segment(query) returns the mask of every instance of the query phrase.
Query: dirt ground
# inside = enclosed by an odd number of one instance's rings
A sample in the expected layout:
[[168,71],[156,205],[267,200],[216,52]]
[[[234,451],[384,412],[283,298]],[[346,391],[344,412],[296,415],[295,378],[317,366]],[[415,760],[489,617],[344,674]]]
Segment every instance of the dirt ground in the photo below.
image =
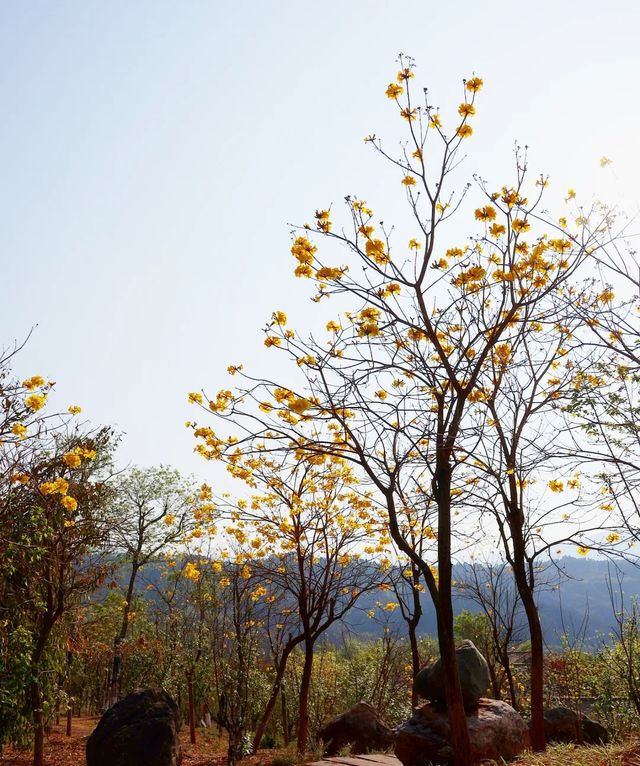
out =
[[[98,718],[74,718],[72,725],[72,737],[65,736],[66,721],[62,720],[59,726],[53,726],[45,746],[45,766],[85,766],[85,747],[87,738],[97,723]],[[197,729],[197,743],[193,746],[189,741],[189,729],[183,726],[180,735],[183,748],[183,766],[223,766],[226,762],[226,740],[213,732],[201,729]],[[19,752],[9,749],[0,760],[1,766],[31,766],[31,752]],[[247,766],[268,763],[278,750],[268,750],[257,754],[246,760]]]

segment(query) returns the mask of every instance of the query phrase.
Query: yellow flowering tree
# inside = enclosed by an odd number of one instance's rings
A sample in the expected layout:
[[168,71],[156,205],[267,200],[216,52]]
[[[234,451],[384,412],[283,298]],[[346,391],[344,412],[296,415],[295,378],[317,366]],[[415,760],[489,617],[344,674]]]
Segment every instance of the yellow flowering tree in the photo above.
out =
[[[436,607],[439,646],[446,679],[446,697],[456,763],[467,764],[471,757],[465,714],[455,659],[452,600],[452,560],[459,542],[456,514],[462,508],[468,473],[465,466],[478,438],[477,424],[469,412],[482,395],[508,396],[494,370],[510,366],[514,333],[548,321],[549,298],[579,270],[583,261],[603,244],[601,233],[580,226],[576,232],[545,216],[542,207],[545,177],[528,184],[526,156],[517,154],[514,180],[494,190],[478,179],[476,205],[471,204],[471,186],[458,195],[451,181],[473,127],[482,80],[476,76],[463,83],[463,97],[456,114],[448,118],[412,92],[413,62],[401,57],[401,71],[385,92],[406,128],[406,139],[398,155],[389,153],[375,134],[365,141],[398,171],[398,191],[406,201],[411,224],[403,239],[361,197],[346,197],[346,221],[334,229],[331,208],[316,210],[315,221],[295,233],[292,249],[296,276],[311,282],[317,304],[333,298],[347,311],[328,320],[326,339],[309,338],[289,327],[277,311],[266,331],[265,345],[291,356],[304,375],[304,384],[294,388],[249,375],[234,366],[243,383],[236,391],[224,390],[205,402],[214,413],[229,413],[271,447],[277,443],[313,454],[337,455],[357,466],[385,511],[388,532],[397,548],[417,566]],[[400,508],[422,508],[427,501],[435,508],[436,561],[425,560],[401,529]],[[194,429],[206,457],[229,452],[228,442],[205,428]],[[545,747],[541,718],[536,712],[533,730],[534,747]],[[467,220],[472,237],[464,240],[453,223]],[[313,420],[315,431],[310,437],[300,425]]]
[[[40,433],[39,443],[31,446],[28,456],[0,494],[2,505],[0,532],[3,548],[3,571],[0,577],[0,625],[3,634],[13,637],[2,648],[11,654],[3,658],[3,668],[10,670],[13,662],[22,656],[27,677],[21,693],[2,701],[10,707],[4,720],[10,722],[16,712],[24,708],[30,712],[34,751],[33,766],[42,766],[43,760],[45,714],[53,702],[54,689],[50,685],[48,668],[57,658],[52,642],[65,617],[78,606],[85,595],[92,592],[106,576],[110,566],[105,550],[109,530],[107,508],[111,493],[107,483],[113,439],[110,429],[92,431],[68,430],[58,427],[57,432]],[[68,455],[80,456],[80,462],[69,465]],[[22,638],[21,655],[17,654],[15,642]]]
[[[226,521],[225,531],[239,549],[234,561],[245,566],[258,577],[260,584],[252,596],[268,604],[269,616],[266,626],[273,657],[274,673],[271,691],[254,735],[254,748],[258,747],[279,696],[291,653],[299,646],[305,655],[300,679],[297,742],[299,753],[305,753],[309,732],[309,695],[316,644],[331,626],[345,616],[364,592],[376,587],[380,581],[379,568],[362,558],[361,543],[375,539],[375,545],[365,546],[365,553],[374,554],[386,551],[386,541],[375,507],[367,493],[360,487],[352,468],[341,456],[311,455],[305,450],[270,450],[262,439],[244,438],[238,441],[233,437],[230,451],[213,455],[225,463],[230,474],[244,483],[250,491],[249,497],[236,500],[225,498],[218,506],[218,512]],[[290,400],[291,412],[304,407]]]

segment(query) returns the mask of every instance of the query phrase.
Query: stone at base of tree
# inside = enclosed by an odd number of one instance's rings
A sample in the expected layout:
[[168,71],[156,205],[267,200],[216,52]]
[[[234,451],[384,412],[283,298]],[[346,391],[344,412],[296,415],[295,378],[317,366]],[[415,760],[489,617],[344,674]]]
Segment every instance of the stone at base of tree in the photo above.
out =
[[[489,669],[485,659],[470,640],[464,640],[457,645],[456,652],[456,659],[465,709],[469,712],[474,708],[478,700],[485,694],[490,682]],[[444,677],[441,660],[437,661],[422,669],[416,676],[414,680],[414,687],[421,697],[432,702],[445,702],[445,690]]]
[[334,756],[345,747],[350,746],[352,754],[357,754],[385,750],[393,744],[394,738],[393,732],[380,717],[377,712],[369,703],[361,701],[348,710],[329,722],[319,731],[319,735],[325,744],[325,753],[329,756]]
[[[473,762],[477,763],[484,760],[511,760],[529,746],[528,728],[521,716],[505,702],[483,698],[478,701],[476,709],[467,715]],[[431,764],[452,764],[453,753],[450,741],[450,729],[446,709],[441,705],[427,703],[415,709],[411,718],[396,729],[395,754],[404,766],[427,766]]]
[[181,724],[179,710],[173,699],[162,689],[141,689],[129,694],[106,711],[87,741],[86,750],[87,766],[179,766],[183,758],[178,734]]
[[610,737],[608,730],[602,725],[586,716],[568,708],[561,706],[544,710],[544,727],[546,740],[550,742],[596,744],[606,744]]

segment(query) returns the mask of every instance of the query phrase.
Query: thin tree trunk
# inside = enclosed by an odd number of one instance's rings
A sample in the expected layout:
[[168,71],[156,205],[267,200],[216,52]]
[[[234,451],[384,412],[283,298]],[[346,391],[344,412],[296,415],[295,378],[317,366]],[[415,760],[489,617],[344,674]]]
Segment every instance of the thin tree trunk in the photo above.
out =
[[135,584],[136,579],[139,568],[138,562],[134,558],[128,585],[125,604],[123,612],[123,617],[120,630],[114,641],[114,648],[109,699],[109,705],[112,706],[118,701],[119,693],[120,678],[122,663],[121,646],[127,635],[129,624],[129,617]]
[[496,672],[495,666],[493,662],[490,663],[488,662],[489,671],[491,688],[494,699],[499,700],[501,699],[501,685]]
[[534,599],[532,590],[526,580],[526,575],[518,566],[514,574],[527,619],[530,634],[531,646],[531,727],[530,732],[532,749],[537,752],[543,752],[546,748],[546,741],[544,729],[544,652],[542,631],[537,607]]
[[44,762],[44,718],[42,706],[42,700],[41,689],[37,676],[31,681],[30,688],[30,692],[34,731],[33,762],[33,766],[43,766]]
[[303,669],[301,677],[300,690],[299,716],[297,750],[299,756],[305,755],[308,740],[309,730],[309,711],[308,707],[313,660],[313,643],[309,641],[305,641],[304,652],[305,650]]
[[282,721],[284,745],[289,746],[291,739],[291,728],[289,718],[285,687],[281,685],[281,690],[280,694],[281,700]]
[[73,710],[71,705],[69,704],[67,709],[66,724],[66,736],[71,738],[72,732],[72,724]]
[[507,657],[503,666],[507,680],[509,691],[511,706],[517,711],[519,711],[519,703],[513,675],[510,663]]
[[287,645],[284,649],[276,669],[276,675],[273,682],[270,695],[263,713],[257,726],[253,741],[253,747],[254,753],[259,747],[263,736],[276,704],[279,695],[287,665],[288,659],[295,645]]
[[195,709],[193,689],[193,674],[188,672],[187,677],[188,701],[189,713],[190,741],[192,745],[196,743],[196,724]]
[[[415,679],[420,669],[420,662],[419,649],[416,629],[418,625],[411,620],[408,624],[408,630],[411,654],[412,672],[412,678]],[[416,707],[419,703],[419,695],[412,684],[412,707]]]

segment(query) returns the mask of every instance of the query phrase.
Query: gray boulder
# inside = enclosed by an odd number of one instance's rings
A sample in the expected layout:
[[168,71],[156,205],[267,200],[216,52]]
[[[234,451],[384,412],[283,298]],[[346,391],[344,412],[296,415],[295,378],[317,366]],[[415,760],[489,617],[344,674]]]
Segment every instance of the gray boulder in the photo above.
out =
[[546,740],[550,742],[597,744],[606,744],[610,737],[608,730],[599,723],[566,707],[561,706],[544,710],[544,727]]
[[[465,708],[467,712],[473,709],[481,697],[485,694],[490,682],[489,669],[486,661],[475,646],[470,640],[461,641],[456,650],[456,658]],[[445,703],[445,694],[443,670],[441,660],[438,660],[420,671],[416,676],[414,682],[414,687],[420,696],[430,701]]]
[[179,711],[173,699],[163,689],[141,689],[129,694],[106,711],[86,742],[86,766],[179,766],[182,759],[181,747],[178,735],[181,724]]
[[[473,764],[486,760],[511,760],[529,746],[529,738],[527,726],[521,716],[505,702],[488,699],[480,699],[474,711],[468,714],[466,718],[469,732]],[[404,766],[449,765],[453,760],[453,752],[450,740],[450,729],[447,713],[441,706],[428,703],[415,709],[411,718],[396,729],[396,739],[395,754]]]

